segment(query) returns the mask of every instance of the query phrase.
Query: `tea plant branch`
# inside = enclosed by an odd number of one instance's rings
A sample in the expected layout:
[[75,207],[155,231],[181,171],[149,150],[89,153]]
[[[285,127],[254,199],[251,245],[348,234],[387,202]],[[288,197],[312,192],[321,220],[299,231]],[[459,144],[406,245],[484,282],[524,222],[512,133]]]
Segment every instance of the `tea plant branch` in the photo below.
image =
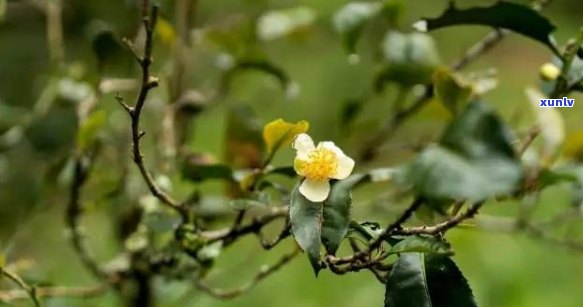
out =
[[[76,298],[86,298],[98,296],[104,294],[109,288],[109,284],[104,283],[93,286],[81,287],[65,287],[61,286],[51,287],[39,287],[35,288],[35,297],[37,300],[40,298],[61,297]],[[16,289],[12,290],[0,291],[0,302],[7,303],[12,303],[16,301],[22,300],[30,297],[30,292],[24,289]]]
[[[392,138],[400,127],[405,122],[412,116],[416,114],[428,103],[433,95],[433,84],[426,84],[422,94],[409,106],[398,110],[384,123],[382,127],[366,144],[359,156],[362,161],[367,162],[371,161],[377,157],[379,148],[389,139]],[[457,71],[461,70],[484,54],[494,48],[510,31],[499,29],[495,29],[489,33],[468,49],[461,58],[454,61],[450,66],[452,70]],[[534,2],[531,6],[535,11],[540,11],[553,0],[539,0]]]
[[246,293],[256,286],[260,282],[272,274],[276,272],[289,263],[298,255],[300,254],[300,249],[296,247],[293,252],[284,255],[274,264],[270,266],[263,266],[250,282],[234,289],[228,290],[221,289],[212,287],[202,280],[198,280],[196,283],[197,288],[216,298],[223,299],[230,299]]
[[[0,273],[5,276],[19,286],[24,292],[32,301],[35,307],[40,307],[41,305],[38,299],[37,294],[37,289],[34,287],[29,285],[19,276],[5,269],[4,267],[0,266]],[[4,302],[3,292],[0,292],[0,300]]]
[[[79,224],[79,220],[82,212],[82,208],[80,200],[81,191],[88,177],[92,162],[90,158],[84,159],[79,152],[75,158],[72,182],[70,192],[68,205],[66,211],[65,221],[72,246],[84,265],[92,274],[101,279],[107,278],[108,274],[102,270],[97,262],[93,257],[84,244],[84,239]],[[85,161],[89,161],[89,166],[82,162]]]
[[269,213],[253,218],[251,222],[232,228],[231,227],[217,230],[213,230],[201,232],[201,236],[206,240],[208,244],[218,241],[223,241],[225,246],[231,244],[238,238],[245,235],[259,232],[266,225],[278,219],[286,217],[288,212],[288,206],[279,206],[277,207],[272,207]]
[[132,154],[134,162],[138,168],[152,195],[164,204],[173,209],[185,219],[189,216],[186,209],[182,206],[160,187],[156,183],[153,176],[147,168],[144,161],[144,157],[141,151],[141,146],[140,142],[145,133],[140,130],[140,120],[141,114],[149,93],[153,88],[157,87],[159,83],[158,79],[150,74],[150,70],[153,60],[152,56],[153,46],[153,39],[158,13],[158,9],[155,5],[149,14],[149,5],[148,1],[143,1],[143,24],[146,32],[146,36],[144,46],[144,55],[140,56],[135,50],[129,41],[125,40],[128,47],[138,62],[142,71],[141,84],[138,96],[133,106],[127,105],[121,96],[117,95],[116,98],[120,104],[127,112],[131,119]]

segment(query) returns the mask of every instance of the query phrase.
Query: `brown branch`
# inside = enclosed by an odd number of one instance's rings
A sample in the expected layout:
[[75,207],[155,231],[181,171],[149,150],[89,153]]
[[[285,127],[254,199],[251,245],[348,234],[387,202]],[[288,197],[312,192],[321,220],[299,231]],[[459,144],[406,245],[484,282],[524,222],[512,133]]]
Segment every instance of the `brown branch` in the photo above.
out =
[[270,266],[263,266],[251,281],[239,287],[233,289],[227,290],[215,288],[209,285],[205,282],[201,280],[197,281],[196,284],[197,288],[216,298],[223,299],[230,299],[246,293],[256,286],[260,282],[283,267],[300,254],[300,249],[296,247],[294,251],[288,254],[286,254],[276,263]]
[[435,235],[444,233],[450,229],[455,227],[462,222],[473,217],[478,213],[479,209],[483,206],[484,202],[477,202],[472,205],[465,211],[451,218],[444,222],[437,224],[433,226],[424,226],[396,229],[391,232],[391,235],[407,235],[422,234]]
[[158,9],[155,5],[149,14],[149,5],[148,1],[144,1],[143,23],[146,31],[146,36],[143,57],[140,57],[129,44],[132,53],[140,65],[142,73],[141,84],[138,96],[133,107],[126,104],[121,97],[116,98],[118,101],[128,113],[131,119],[132,151],[134,162],[138,168],[151,193],[155,197],[164,204],[178,212],[185,220],[188,215],[185,208],[157,185],[153,176],[147,168],[145,164],[140,144],[141,139],[146,132],[140,131],[140,118],[150,90],[158,86],[159,80],[150,74],[150,70],[152,62],[153,39],[158,13]]
[[200,234],[209,244],[218,241],[223,241],[225,246],[229,245],[239,237],[250,234],[259,232],[263,227],[279,218],[286,218],[288,211],[288,206],[280,206],[276,207],[272,207],[270,212],[264,215],[254,218],[250,223],[233,228],[230,227],[218,230],[205,231]]

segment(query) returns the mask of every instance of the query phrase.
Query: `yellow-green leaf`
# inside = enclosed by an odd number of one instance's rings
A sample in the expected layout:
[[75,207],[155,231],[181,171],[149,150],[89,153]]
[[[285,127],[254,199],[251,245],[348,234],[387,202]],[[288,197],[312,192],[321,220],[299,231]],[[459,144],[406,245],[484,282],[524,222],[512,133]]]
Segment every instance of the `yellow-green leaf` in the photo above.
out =
[[162,43],[167,46],[171,46],[174,42],[176,38],[176,33],[172,24],[167,20],[163,18],[158,18],[156,25],[156,29],[155,30],[157,35]]
[[83,151],[87,149],[91,145],[100,129],[102,128],[105,123],[106,119],[106,112],[103,110],[99,110],[90,115],[82,124],[77,134],[77,145],[79,150]]
[[263,133],[263,137],[268,153],[276,152],[281,146],[285,146],[291,144],[294,139],[298,134],[305,133],[309,128],[309,124],[306,120],[299,121],[296,123],[291,123],[287,122],[280,118],[269,123],[264,127]]
[[457,114],[459,110],[463,109],[464,106],[472,93],[472,85],[468,83],[464,82],[447,68],[440,68],[435,71],[432,77],[435,90],[435,95],[440,102],[454,114]]
[[571,133],[567,135],[565,143],[564,151],[564,155],[570,158],[574,159],[578,161],[583,161],[583,130],[579,130]]

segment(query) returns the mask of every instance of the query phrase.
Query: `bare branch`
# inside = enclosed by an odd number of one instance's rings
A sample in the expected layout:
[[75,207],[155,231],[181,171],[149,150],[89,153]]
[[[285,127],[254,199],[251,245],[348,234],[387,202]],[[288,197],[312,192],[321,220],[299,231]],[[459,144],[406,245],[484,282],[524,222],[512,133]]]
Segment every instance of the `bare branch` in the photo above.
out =
[[[81,287],[41,287],[35,288],[35,296],[38,298],[60,297],[79,298],[85,298],[98,296],[104,294],[109,288],[109,284],[104,283],[95,286]],[[9,303],[28,298],[30,294],[24,290],[6,290],[4,291],[0,291],[0,302]]]
[[[22,290],[24,297],[28,297],[32,300],[35,307],[39,307],[41,306],[37,296],[37,289],[34,287],[29,285],[21,278],[17,275],[11,272],[0,266],[0,273],[8,278],[18,285]],[[3,297],[0,291],[0,300],[4,301]]]
[[277,271],[290,262],[298,255],[300,254],[300,249],[296,247],[294,251],[288,254],[285,254],[279,261],[274,264],[270,266],[263,266],[251,281],[239,287],[229,290],[215,288],[209,285],[205,282],[201,280],[197,281],[196,285],[199,290],[203,291],[212,296],[221,299],[230,299],[246,293],[258,284],[258,283]]

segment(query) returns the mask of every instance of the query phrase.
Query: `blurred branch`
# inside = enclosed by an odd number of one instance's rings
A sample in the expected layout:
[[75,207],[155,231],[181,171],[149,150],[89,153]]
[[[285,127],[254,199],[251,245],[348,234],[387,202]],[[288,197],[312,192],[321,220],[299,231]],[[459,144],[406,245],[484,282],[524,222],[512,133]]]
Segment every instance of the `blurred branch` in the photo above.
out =
[[563,63],[560,76],[558,78],[553,91],[549,98],[558,98],[567,93],[572,87],[569,83],[569,73],[578,51],[583,43],[583,28],[581,28],[578,36],[576,40],[569,43],[566,48],[562,59]]
[[294,251],[288,254],[283,255],[278,262],[270,266],[263,266],[253,278],[253,279],[244,285],[231,290],[227,290],[215,288],[209,285],[204,281],[200,280],[196,282],[197,288],[216,298],[223,299],[230,299],[246,293],[267,277],[276,272],[284,266],[289,263],[298,255],[300,254],[300,248],[295,247]]
[[[409,106],[395,112],[392,115],[383,125],[381,129],[369,140],[359,154],[359,159],[365,162],[369,162],[375,159],[379,152],[379,148],[389,139],[393,137],[402,124],[422,109],[430,100],[433,95],[433,84],[426,84],[422,94]],[[472,46],[458,59],[451,64],[450,68],[455,71],[461,70],[495,47],[510,31],[499,29],[495,29]],[[539,0],[534,2],[531,6],[534,10],[540,11],[553,0]]]
[[[75,156],[73,175],[69,198],[69,201],[66,212],[65,221],[72,246],[84,265],[92,274],[101,279],[107,278],[107,274],[101,269],[96,261],[85,246],[83,236],[78,222],[82,212],[82,207],[80,201],[81,190],[89,174],[90,166],[83,164],[84,160],[80,153]],[[90,158],[86,160],[89,164],[93,164]]]
[[51,63],[56,67],[63,62],[65,54],[63,37],[62,18],[62,4],[61,0],[46,0],[46,6],[45,11],[47,18],[47,38],[49,54],[50,54]]
[[[29,285],[21,278],[17,275],[11,272],[0,266],[0,273],[5,276],[19,286],[23,290],[21,291],[24,295],[24,297],[28,297],[32,300],[35,307],[40,307],[41,305],[38,299],[37,294],[37,289],[34,287]],[[0,292],[0,301],[8,301],[5,298],[4,292]]]
[[[110,286],[106,283],[94,286],[82,287],[41,287],[35,288],[35,297],[38,298],[62,297],[77,298],[85,298],[97,296],[104,294]],[[25,290],[7,290],[3,291],[0,291],[0,302],[6,303],[10,303],[30,297],[30,293]],[[40,306],[37,301],[35,306]]]

